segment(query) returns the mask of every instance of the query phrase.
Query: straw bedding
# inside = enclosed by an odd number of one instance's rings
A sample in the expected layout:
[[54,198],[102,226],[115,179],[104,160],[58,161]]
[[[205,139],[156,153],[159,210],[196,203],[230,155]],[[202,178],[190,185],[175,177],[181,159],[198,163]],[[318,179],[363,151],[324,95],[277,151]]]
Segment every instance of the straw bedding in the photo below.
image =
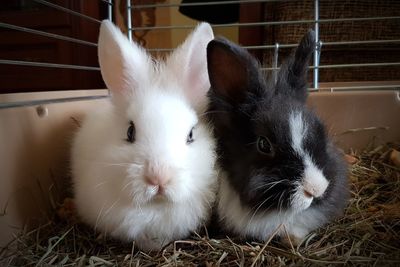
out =
[[352,152],[347,156],[350,166],[351,199],[343,217],[312,233],[298,247],[284,246],[273,239],[265,243],[260,243],[248,240],[240,240],[221,235],[217,238],[208,233],[206,229],[188,239],[177,241],[167,246],[160,252],[144,253],[136,249],[134,244],[124,244],[97,234],[90,228],[75,221],[69,199],[59,206],[52,220],[31,231],[25,231],[0,252],[0,266],[7,266],[174,266],[316,266],[320,265],[377,266],[400,266],[400,168],[394,157],[400,150],[400,144],[389,144],[357,153]]

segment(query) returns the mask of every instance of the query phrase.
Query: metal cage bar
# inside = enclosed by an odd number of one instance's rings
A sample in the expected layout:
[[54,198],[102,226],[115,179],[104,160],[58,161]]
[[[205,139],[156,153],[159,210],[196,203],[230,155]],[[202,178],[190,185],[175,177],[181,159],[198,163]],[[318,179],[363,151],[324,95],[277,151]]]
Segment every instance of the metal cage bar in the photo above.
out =
[[42,31],[14,25],[6,23],[0,22],[0,27],[19,31],[38,35],[47,37],[61,40],[85,45],[93,46],[97,47],[97,45],[98,44],[87,41],[70,37],[65,36],[46,32]]
[[[338,18],[320,19],[319,15],[320,9],[320,4],[319,0],[314,0],[314,19],[297,20],[287,21],[263,21],[248,23],[213,24],[213,28],[232,27],[247,27],[304,24],[308,24],[313,25],[316,33],[316,50],[314,54],[313,63],[309,68],[313,70],[313,88],[310,90],[318,90],[319,86],[319,69],[338,68],[352,68],[400,66],[400,62],[376,62],[364,63],[320,65],[321,50],[320,29],[320,23],[391,20],[400,20],[400,16],[378,16],[372,17]],[[235,0],[220,2],[212,2],[208,1],[193,3],[179,3],[181,2],[169,3],[143,4],[133,5],[130,0],[126,0],[127,13],[126,24],[128,30],[127,34],[130,41],[132,41],[132,35],[134,30],[177,30],[192,29],[196,25],[164,25],[149,27],[132,27],[132,11],[149,8],[176,8],[179,6],[198,6],[209,5],[242,4],[277,2],[292,1],[290,0]],[[99,67],[73,65],[52,63],[48,62],[40,62],[13,60],[0,59],[0,64],[50,68],[71,69],[90,71],[100,71]],[[89,42],[84,40],[19,26],[6,23],[0,22],[0,27],[75,43],[85,45],[97,47],[97,43]],[[106,98],[107,95],[89,96],[38,100],[7,103],[0,103],[0,109],[13,107],[30,106],[45,104],[97,99]],[[272,70],[275,74],[279,69],[278,63],[279,53],[283,49],[295,48],[297,44],[276,43],[269,45],[263,45],[243,46],[247,49],[274,49],[273,65],[269,68],[262,68],[263,71]],[[334,41],[323,43],[324,46],[361,45],[396,44],[400,43],[400,39],[392,39],[388,40],[371,40],[349,41]],[[84,19],[97,23],[102,21],[62,6],[43,0],[33,0],[33,1],[72,15]],[[400,90],[400,85],[384,85],[336,87],[328,88],[332,91],[339,90],[372,90],[376,89],[387,90]],[[115,20],[113,17],[113,8],[116,8],[115,2],[111,0],[99,0],[107,5],[107,18],[111,21]],[[173,48],[154,48],[152,49],[146,49],[150,52],[170,52]]]
[[136,4],[135,9],[156,8],[156,7],[161,8],[168,8],[182,6],[194,6],[215,5],[235,4],[239,4],[244,3],[242,4],[256,3],[278,2],[291,1],[289,0],[244,0],[246,1],[240,0],[230,0],[232,1],[214,2],[206,1],[202,2],[192,3],[175,3],[155,4],[145,4],[137,5]]
[[113,5],[112,0],[102,0],[108,3],[107,10],[108,20],[113,21],[113,15],[112,17],[113,11]]
[[[384,62],[380,63],[364,63],[344,64],[335,64],[323,65],[313,66],[309,66],[309,69],[316,69],[316,68],[320,69],[339,68],[345,68],[364,67],[385,67],[396,66],[400,66],[400,62]],[[260,69],[264,70],[275,70],[280,68],[278,67],[279,68],[272,67],[267,67],[263,68]]]
[[127,14],[127,35],[130,42],[132,42],[132,32],[133,30],[132,25],[131,10],[132,6],[131,4],[131,0],[126,0]]
[[[352,45],[364,45],[383,44],[400,43],[400,39],[395,39],[391,40],[381,40],[359,41],[346,41],[328,42],[324,42],[323,45],[326,46],[331,46]],[[249,50],[264,49],[276,49],[276,44],[272,45],[263,45],[245,46],[241,46],[244,48]],[[147,49],[147,51],[152,52],[169,52],[173,50],[173,48],[153,48],[151,49]],[[279,42],[279,49],[291,48],[295,48],[299,44],[280,44]]]
[[98,71],[101,69],[98,67],[84,66],[76,65],[62,64],[52,63],[40,62],[28,61],[10,60],[6,60],[0,59],[0,64],[12,65],[27,66],[41,67],[58,68],[68,69],[85,70]]
[[[400,16],[386,16],[384,17],[374,17],[352,18],[325,19],[314,20],[316,19],[303,20],[281,21],[260,22],[244,23],[238,23],[216,24],[211,25],[213,28],[224,27],[245,27],[264,26],[279,25],[302,24],[328,23],[341,22],[352,21],[350,22],[359,21],[364,21],[387,20],[396,20],[400,19]],[[196,25],[163,25],[165,26],[141,27],[136,27],[135,30],[159,30],[192,29],[196,27]]]
[[100,95],[96,96],[89,96],[75,97],[57,98],[45,99],[41,100],[21,101],[2,103],[0,101],[0,109],[3,109],[20,107],[35,106],[48,104],[63,103],[79,101],[96,100],[105,98],[109,97],[106,95]]
[[88,16],[70,9],[63,7],[59,5],[42,0],[32,0],[34,1],[53,8],[64,12],[68,14],[69,14],[83,18],[93,22],[100,23],[101,21],[92,17]]
[[315,0],[314,3],[314,16],[315,22],[314,26],[315,36],[315,48],[313,61],[314,67],[313,76],[313,80],[314,88],[318,88],[319,72],[318,66],[319,64],[319,58],[320,50],[319,41],[320,43],[319,36],[319,21],[318,23],[319,17],[319,0]]

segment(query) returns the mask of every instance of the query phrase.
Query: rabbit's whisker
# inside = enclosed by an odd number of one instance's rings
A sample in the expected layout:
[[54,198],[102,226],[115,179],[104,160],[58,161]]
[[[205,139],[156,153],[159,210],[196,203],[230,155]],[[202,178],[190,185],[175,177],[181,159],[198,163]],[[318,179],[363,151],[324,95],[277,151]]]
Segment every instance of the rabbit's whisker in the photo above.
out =
[[97,188],[101,186],[110,182],[111,181],[105,181],[101,182],[95,185],[95,188]]
[[[264,204],[272,197],[274,196],[272,194],[271,196],[267,198],[260,204],[258,206],[254,212],[253,213],[250,219],[249,224],[251,223],[254,217],[263,204]],[[251,209],[250,209],[251,211],[254,207]]]
[[280,215],[283,210],[282,209],[283,204],[283,200],[282,198],[286,192],[287,191],[283,191],[280,196],[278,201],[279,213]]
[[[259,186],[254,189],[255,191],[261,189],[268,187],[266,191],[262,192],[265,193],[267,191],[271,189],[278,184],[282,183],[285,181],[283,180],[279,181],[276,181],[265,184],[263,184]],[[268,186],[273,185],[270,187]]]
[[131,181],[130,181],[126,184],[125,185],[121,190],[121,192],[127,189],[129,185],[130,185],[134,183],[134,180],[133,180]]
[[89,162],[93,164],[96,164],[108,166],[135,166],[142,167],[143,165],[142,163],[132,162],[117,162],[119,163],[111,162],[106,162],[94,161],[90,160],[80,159],[80,161],[87,162]]
[[104,215],[106,215],[110,212],[112,208],[114,208],[115,205],[119,202],[121,198],[120,197],[114,202],[113,203],[105,212]]
[[220,110],[214,110],[216,111],[210,111],[204,112],[204,113],[199,115],[199,117],[201,117],[211,114],[225,113],[229,114],[229,113],[228,111]]
[[95,224],[94,229],[97,230],[97,227],[102,216],[102,215],[104,208],[105,204],[103,204],[101,209],[100,210],[96,219],[96,220]]

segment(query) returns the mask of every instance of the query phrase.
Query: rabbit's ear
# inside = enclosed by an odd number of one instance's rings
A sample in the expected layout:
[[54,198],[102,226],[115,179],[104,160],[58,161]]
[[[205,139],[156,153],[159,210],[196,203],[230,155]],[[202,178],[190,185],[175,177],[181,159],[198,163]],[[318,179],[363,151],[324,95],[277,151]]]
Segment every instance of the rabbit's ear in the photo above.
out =
[[219,38],[210,42],[207,49],[208,70],[212,91],[233,105],[243,103],[248,92],[255,93],[261,88],[264,82],[261,75],[258,62],[244,49],[237,45],[223,38]]
[[186,97],[194,108],[203,107],[206,102],[206,95],[210,87],[207,71],[207,64],[206,49],[207,45],[214,37],[211,26],[207,23],[200,23],[188,37],[183,44],[172,53],[167,62],[167,67],[173,71],[175,76],[179,79],[179,83],[184,91]]
[[297,48],[285,64],[283,64],[279,73],[277,82],[276,87],[276,93],[284,94],[297,99],[302,102],[305,103],[307,96],[307,75],[309,62],[312,55],[315,50],[316,46],[315,39],[315,35],[314,31],[310,30],[304,35]]
[[111,22],[105,19],[101,24],[98,45],[98,55],[102,76],[107,86],[111,91],[114,96],[125,96],[130,94],[139,87],[139,85],[147,80],[150,74],[151,60],[144,49],[134,43],[129,42],[125,35]]

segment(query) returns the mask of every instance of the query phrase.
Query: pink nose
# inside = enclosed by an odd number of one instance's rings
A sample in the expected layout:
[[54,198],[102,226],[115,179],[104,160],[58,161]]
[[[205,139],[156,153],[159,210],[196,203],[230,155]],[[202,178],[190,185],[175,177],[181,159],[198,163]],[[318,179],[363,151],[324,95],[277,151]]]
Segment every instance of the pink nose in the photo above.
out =
[[171,176],[171,168],[163,164],[156,163],[146,162],[144,175],[144,179],[147,184],[154,186],[158,186],[162,187],[166,185],[170,180]]
[[169,181],[170,180],[167,175],[157,175],[153,174],[151,175],[146,175],[145,178],[146,183],[150,185],[157,186],[165,186]]
[[305,196],[308,198],[311,198],[315,196],[313,194],[312,191],[309,191],[305,189],[303,191]]

